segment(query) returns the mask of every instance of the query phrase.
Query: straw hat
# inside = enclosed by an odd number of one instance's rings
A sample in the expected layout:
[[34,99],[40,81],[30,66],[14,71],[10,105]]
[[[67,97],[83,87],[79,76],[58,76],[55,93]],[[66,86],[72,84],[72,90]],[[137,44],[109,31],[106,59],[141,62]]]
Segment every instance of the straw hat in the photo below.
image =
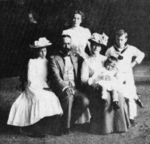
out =
[[93,33],[90,39],[89,40],[90,42],[94,42],[100,45],[105,45],[106,46],[108,42],[109,37],[104,33],[103,34]]
[[29,45],[31,49],[32,48],[36,48],[34,49],[46,47],[52,45],[52,43],[44,37],[41,38],[39,38],[36,42],[35,40],[33,45]]

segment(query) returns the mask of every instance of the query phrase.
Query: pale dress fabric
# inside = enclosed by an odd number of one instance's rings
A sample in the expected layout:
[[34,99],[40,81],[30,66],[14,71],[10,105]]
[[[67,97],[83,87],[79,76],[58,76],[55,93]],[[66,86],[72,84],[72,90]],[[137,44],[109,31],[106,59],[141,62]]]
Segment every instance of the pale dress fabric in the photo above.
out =
[[[122,72],[122,78],[125,78],[126,84],[125,91],[124,89],[125,95],[128,99],[129,97],[129,110],[130,118],[133,119],[134,119],[135,116],[137,116],[137,108],[134,99],[137,99],[136,89],[135,85],[133,72],[132,65],[132,58],[135,57],[136,57],[135,60],[138,64],[140,64],[144,57],[144,53],[140,51],[140,50],[133,46],[129,45],[126,46],[127,49],[121,54],[123,57],[123,59],[118,61],[118,69],[121,74]],[[117,51],[116,50],[112,45],[106,52],[106,56],[116,56],[121,53]]]
[[20,95],[13,104],[10,111],[9,116],[7,123],[7,124],[17,126],[22,126],[20,127],[32,125],[37,122],[41,119],[48,116],[59,115],[61,115],[63,112],[59,101],[55,94],[51,91],[45,90],[42,88],[48,88],[47,81],[46,83],[47,77],[47,65],[48,61],[46,59],[42,59],[38,58],[39,59],[30,59],[28,66],[28,82],[25,91],[20,94]]
[[[103,87],[103,90],[102,99],[107,99],[108,93],[107,95],[107,91],[113,91],[117,92],[121,90],[119,90],[120,85],[118,81],[116,75],[117,77],[117,69],[115,68],[111,70],[108,70],[104,67],[100,67],[93,75],[93,76],[89,78],[88,83],[90,85],[94,84],[98,84]],[[113,101],[118,101],[118,98],[117,93],[114,95],[112,95],[113,99]]]
[[[91,121],[91,125],[90,132],[98,134],[100,133],[102,134],[106,134],[114,132],[126,132],[130,126],[128,117],[127,112],[127,108],[124,99],[121,94],[119,94],[118,101],[119,101],[120,109],[118,110],[114,110],[111,103],[111,97],[109,93],[108,94],[108,100],[107,98],[108,106],[106,107],[104,107],[101,101],[96,101],[100,99],[98,99],[94,100],[97,96],[95,98],[95,93],[92,94],[94,103],[96,106],[97,104],[95,103],[100,103],[100,107],[96,107],[95,111],[93,115],[94,116],[94,120]],[[102,55],[97,56],[99,57],[90,57],[84,61],[82,65],[81,76],[81,80],[83,85],[87,85],[88,83],[89,78],[91,78],[96,71],[99,71],[99,68],[104,66],[104,62],[106,61],[107,57]]]
[[72,48],[73,52],[77,52],[78,54],[84,58],[88,57],[87,56],[86,52],[85,54],[85,49],[88,43],[88,39],[92,38],[91,37],[91,33],[89,29],[87,28],[85,28],[80,26],[78,27],[74,27],[63,31],[62,34],[65,35],[70,35],[72,40]]
[[100,54],[101,55],[96,56],[98,57],[92,56],[84,60],[82,67],[82,71],[80,72],[84,71],[84,74],[80,74],[82,75],[81,77],[81,81],[84,83],[88,83],[89,78],[93,76],[94,73],[100,71],[98,70],[103,69],[104,65],[105,60],[106,62],[107,57]]
[[115,70],[106,70],[108,69],[101,67],[103,68],[98,69],[98,71],[94,73],[92,77],[90,79],[89,77],[88,84],[90,85],[94,84],[98,84],[102,86],[106,86],[104,87],[109,91],[111,91],[115,89],[117,90],[117,76],[116,78],[117,71]]
[[[91,68],[93,73],[93,69],[97,68],[95,69],[97,69],[103,66],[104,62],[106,59],[106,57],[102,55],[97,56],[99,57],[89,57],[84,60],[83,67],[86,69],[89,65]],[[89,123],[91,118],[91,115],[88,107],[86,110],[76,122],[76,124],[78,124]],[[88,76],[88,71],[86,71],[84,76],[86,77],[87,74]],[[81,80],[84,81],[84,78]],[[99,63],[96,62],[97,60],[98,62]]]

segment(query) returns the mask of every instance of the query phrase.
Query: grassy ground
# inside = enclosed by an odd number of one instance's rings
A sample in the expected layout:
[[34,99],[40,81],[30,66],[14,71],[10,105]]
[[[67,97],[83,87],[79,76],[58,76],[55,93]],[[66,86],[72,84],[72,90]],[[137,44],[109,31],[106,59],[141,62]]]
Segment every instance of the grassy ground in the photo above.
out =
[[16,90],[16,87],[19,83],[18,77],[0,79],[0,144],[21,144],[19,143],[26,144],[37,144],[41,143],[46,144],[44,143],[55,144],[150,144],[150,110],[149,112],[150,106],[150,73],[150,62],[144,62],[143,65],[136,67],[134,71],[135,73],[136,84],[138,89],[138,93],[142,94],[142,99],[145,105],[145,108],[143,109],[138,108],[138,117],[136,118],[136,122],[137,124],[133,127],[131,127],[127,133],[116,133],[105,135],[96,135],[88,133],[87,130],[86,126],[78,126],[73,129],[69,135],[66,135],[58,137],[52,135],[48,135],[44,138],[34,138],[28,137],[19,133],[19,129],[17,127],[7,126],[6,123],[10,107],[14,101],[19,95],[22,91]]

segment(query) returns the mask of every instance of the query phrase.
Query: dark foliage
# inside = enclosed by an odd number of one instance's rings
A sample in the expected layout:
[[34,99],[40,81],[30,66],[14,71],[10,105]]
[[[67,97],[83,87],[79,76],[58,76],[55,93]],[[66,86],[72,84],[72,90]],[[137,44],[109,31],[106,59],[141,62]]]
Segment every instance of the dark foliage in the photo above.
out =
[[[0,46],[1,50],[0,55],[0,77],[9,76],[19,75],[22,68],[22,65],[28,61],[30,50],[28,45],[40,37],[45,36],[55,44],[50,48],[50,55],[57,47],[57,38],[61,33],[63,29],[67,29],[71,26],[71,22],[72,12],[77,9],[82,10],[85,14],[85,19],[82,26],[88,27],[92,32],[96,32],[100,33],[105,32],[109,37],[109,46],[113,43],[114,39],[114,34],[117,29],[122,28],[126,30],[129,34],[129,42],[145,52],[147,59],[149,54],[149,47],[150,43],[149,40],[150,36],[149,23],[150,3],[146,0],[107,0],[18,0],[0,0]],[[33,13],[38,24],[31,23],[28,17],[29,13]]]

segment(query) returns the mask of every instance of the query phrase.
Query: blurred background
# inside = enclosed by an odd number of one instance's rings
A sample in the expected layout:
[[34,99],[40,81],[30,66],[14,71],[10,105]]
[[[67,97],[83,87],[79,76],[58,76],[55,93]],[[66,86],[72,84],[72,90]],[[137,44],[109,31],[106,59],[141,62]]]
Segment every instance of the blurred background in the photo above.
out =
[[[95,32],[101,33],[104,32],[109,36],[109,42],[108,47],[113,44],[115,31],[121,28],[125,29],[129,34],[129,43],[136,46],[146,54],[145,61],[150,60],[149,56],[150,52],[149,48],[150,46],[150,0],[0,0],[0,77],[9,77],[16,76],[20,75],[21,68],[23,64],[27,58],[29,53],[29,44],[40,37],[44,36],[51,40],[54,43],[56,43],[58,35],[61,34],[62,30],[70,27],[71,21],[71,13],[75,10],[82,10],[85,14],[85,19],[82,25],[90,29],[92,33]],[[55,47],[50,49],[53,51]]]

